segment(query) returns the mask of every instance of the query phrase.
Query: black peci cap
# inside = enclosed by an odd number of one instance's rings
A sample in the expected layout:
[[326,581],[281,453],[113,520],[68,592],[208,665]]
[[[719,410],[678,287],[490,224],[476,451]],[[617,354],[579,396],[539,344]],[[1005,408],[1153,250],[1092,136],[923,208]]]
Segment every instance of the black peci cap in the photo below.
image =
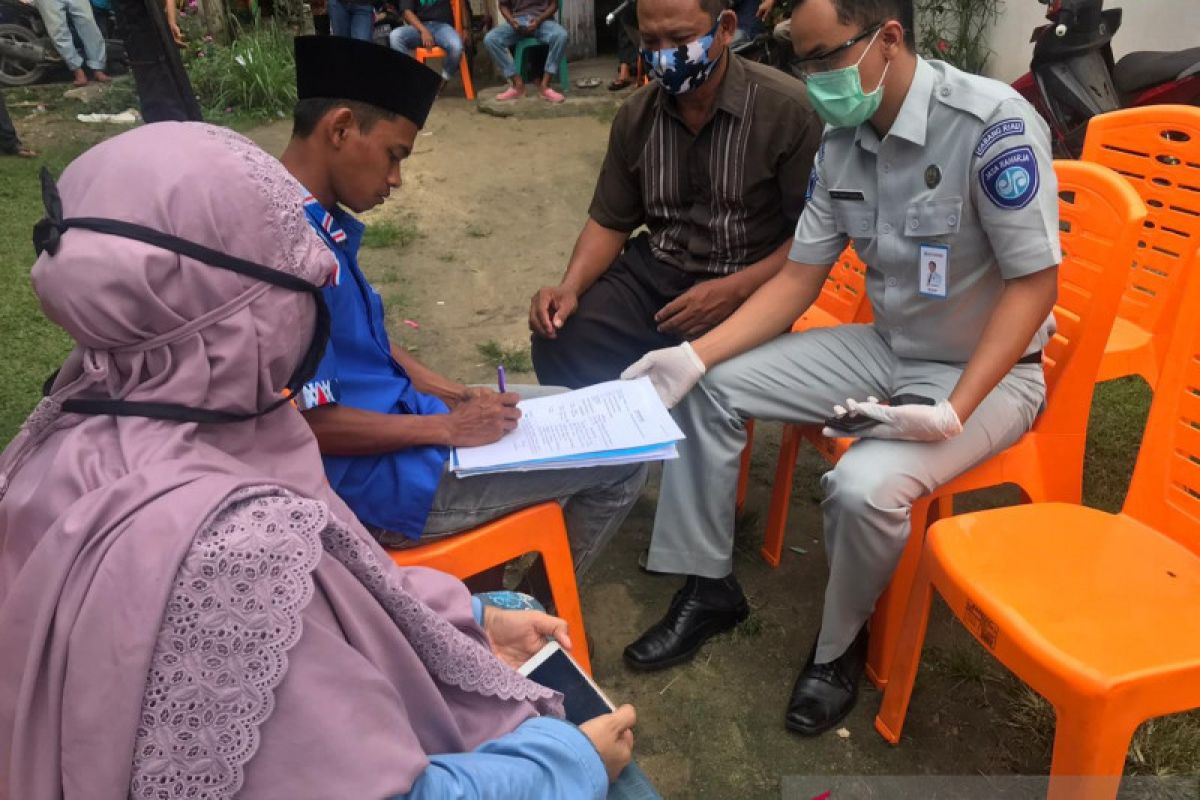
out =
[[409,56],[370,42],[335,36],[303,36],[296,38],[294,46],[297,78],[298,99],[326,98],[362,102],[407,118],[419,127],[423,127],[442,83],[441,76]]

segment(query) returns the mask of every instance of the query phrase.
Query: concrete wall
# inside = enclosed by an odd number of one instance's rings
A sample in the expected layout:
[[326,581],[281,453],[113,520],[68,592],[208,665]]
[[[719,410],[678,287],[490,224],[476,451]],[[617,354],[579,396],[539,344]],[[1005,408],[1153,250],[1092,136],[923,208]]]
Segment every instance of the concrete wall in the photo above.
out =
[[[1105,8],[1119,7],[1123,9],[1122,25],[1113,40],[1114,57],[1119,58],[1128,52],[1142,50],[1173,50],[1200,46],[1200,0],[1107,0]],[[988,63],[988,74],[1007,83],[1012,81],[1027,71],[1032,52],[1029,36],[1035,27],[1045,22],[1045,6],[1034,0],[1005,0],[1003,11],[993,31],[990,46],[994,53]]]

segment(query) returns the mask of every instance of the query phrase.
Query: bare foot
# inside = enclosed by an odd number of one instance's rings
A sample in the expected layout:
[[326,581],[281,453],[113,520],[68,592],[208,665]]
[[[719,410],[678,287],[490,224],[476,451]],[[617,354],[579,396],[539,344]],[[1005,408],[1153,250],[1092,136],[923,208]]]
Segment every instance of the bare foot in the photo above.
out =
[[74,79],[73,82],[73,86],[79,87],[87,85],[88,81],[86,73],[81,68],[75,70],[73,74]]
[[111,82],[112,78],[108,74],[102,70],[97,70],[93,72],[93,76],[96,81],[102,83],[107,83]]
[[17,149],[10,151],[0,151],[0,155],[10,156],[29,159],[35,158],[37,154],[26,146],[18,145]]

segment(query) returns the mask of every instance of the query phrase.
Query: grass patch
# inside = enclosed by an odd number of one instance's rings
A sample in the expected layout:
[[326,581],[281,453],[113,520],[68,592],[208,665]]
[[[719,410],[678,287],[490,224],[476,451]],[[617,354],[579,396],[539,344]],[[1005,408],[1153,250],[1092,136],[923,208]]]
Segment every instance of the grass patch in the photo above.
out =
[[942,675],[954,682],[955,687],[965,684],[981,685],[994,677],[991,658],[972,642],[944,648],[930,648],[921,661],[932,671]]
[[467,236],[473,238],[485,238],[491,235],[492,231],[488,228],[471,223],[467,226],[464,231]]
[[376,221],[366,226],[362,240],[362,246],[366,248],[381,248],[395,246],[402,248],[410,244],[421,236],[419,230],[410,222],[397,222],[389,220]]
[[234,22],[231,42],[227,45],[213,41],[205,35],[196,14],[184,14],[179,21],[190,44],[182,54],[186,69],[207,118],[223,122],[226,116],[236,116],[244,120],[272,120],[289,116],[297,100],[292,32],[273,21],[263,21],[255,14],[249,23]]
[[46,319],[32,290],[29,277],[35,258],[31,242],[32,226],[43,215],[37,173],[44,162],[56,175],[85,147],[78,144],[46,152],[40,159],[0,158],[0,280],[6,288],[0,298],[0,335],[5,355],[5,389],[0,394],[0,443],[8,443],[41,396],[41,385],[51,372],[60,366],[72,345],[65,333]]
[[1149,720],[1136,730],[1126,762],[1126,772],[1138,775],[1194,775],[1200,772],[1200,712],[1193,711]]
[[487,342],[477,345],[477,352],[493,367],[504,366],[506,370],[516,372],[530,372],[533,368],[528,347],[506,348],[494,340],[488,340]]
[[1131,377],[1099,384],[1096,388],[1089,426],[1084,470],[1083,497],[1084,504],[1110,512],[1119,511],[1125,496],[1139,449],[1143,430],[1152,396],[1150,389],[1140,378]]

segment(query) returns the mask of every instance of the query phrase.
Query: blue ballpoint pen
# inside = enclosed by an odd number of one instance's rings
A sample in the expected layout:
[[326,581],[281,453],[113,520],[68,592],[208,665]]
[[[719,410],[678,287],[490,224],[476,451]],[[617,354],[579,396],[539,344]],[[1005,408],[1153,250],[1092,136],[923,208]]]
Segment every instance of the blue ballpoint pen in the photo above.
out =
[[497,381],[499,392],[504,393],[507,391],[506,386],[506,382],[505,369],[503,365],[499,365],[497,368]]

